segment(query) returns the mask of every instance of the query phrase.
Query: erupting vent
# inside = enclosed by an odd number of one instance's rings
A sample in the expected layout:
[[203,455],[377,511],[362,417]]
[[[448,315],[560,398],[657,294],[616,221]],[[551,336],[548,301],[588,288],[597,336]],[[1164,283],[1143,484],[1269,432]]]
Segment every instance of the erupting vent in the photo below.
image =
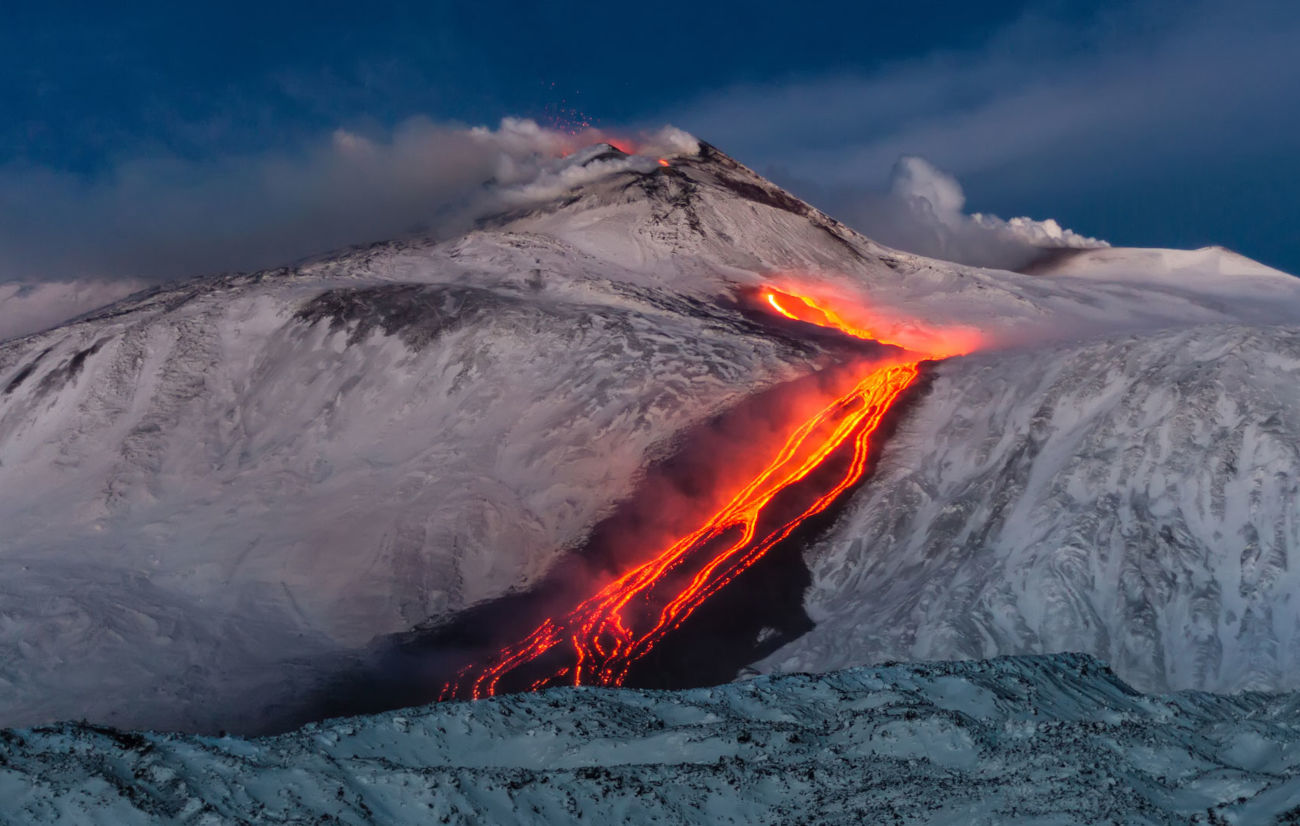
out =
[[[505,688],[534,690],[561,683],[618,686],[628,677],[629,669],[705,602],[815,515],[821,513],[862,477],[867,465],[871,438],[892,405],[918,377],[918,360],[897,360],[873,366],[852,388],[794,428],[764,468],[692,532],[612,582],[566,614],[545,619],[526,638],[505,647],[487,661],[468,665],[443,687],[440,699],[488,697]],[[870,330],[855,326],[810,298],[771,289],[762,292],[762,301],[784,317],[832,328],[861,339],[879,340]],[[850,453],[850,461],[834,463],[834,472],[827,472],[832,455],[841,455],[841,449]]]

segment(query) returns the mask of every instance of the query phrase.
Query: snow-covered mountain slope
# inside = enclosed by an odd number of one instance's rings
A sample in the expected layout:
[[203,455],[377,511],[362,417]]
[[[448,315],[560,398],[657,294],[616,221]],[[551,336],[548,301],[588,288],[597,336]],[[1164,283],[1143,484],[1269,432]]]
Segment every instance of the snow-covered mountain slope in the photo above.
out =
[[[4,677],[15,693],[2,712],[10,722],[76,715],[158,726],[229,726],[232,698],[211,696],[249,668],[258,676],[267,659],[359,644],[531,581],[611,503],[625,495],[644,458],[667,436],[752,389],[806,368],[807,348],[759,333],[740,315],[602,281],[533,287],[523,283],[534,270],[509,259],[467,281],[452,252],[433,283],[332,283],[297,274],[253,284],[240,279],[159,294],[102,319],[8,347],[2,449],[4,549],[0,612],[6,615]],[[143,692],[155,697],[143,708],[130,699]]]
[[[79,718],[131,727],[250,730],[275,723],[280,702],[327,677],[338,662],[376,636],[397,632],[532,583],[634,487],[645,465],[683,432],[750,393],[817,370],[832,346],[743,310],[746,289],[789,280],[868,308],[873,326],[896,342],[924,347],[935,330],[989,352],[942,365],[937,391],[915,413],[927,428],[954,405],[948,390],[986,370],[1006,369],[1015,383],[1055,375],[1076,350],[1043,342],[1095,341],[1104,364],[1136,334],[1228,323],[1268,338],[1300,320],[1300,283],[1282,274],[1184,279],[1028,275],[956,266],[882,248],[783,192],[709,146],[658,161],[597,147],[558,162],[546,186],[512,194],[519,207],[453,239],[382,244],[283,270],[203,279],[135,296],[69,325],[0,345],[0,725]],[[1277,413],[1278,440],[1293,438],[1290,395],[1269,394],[1262,368],[1248,378],[1260,422]],[[1249,490],[1229,487],[1225,531],[1245,525]],[[844,537],[809,551],[821,571],[854,545]],[[975,420],[1026,399],[1014,387],[981,409],[959,411]],[[1170,392],[1162,375],[1143,373],[1133,392]],[[881,652],[867,645],[824,662],[868,662]],[[1084,638],[1055,631],[1034,648],[1057,649]],[[1033,427],[1019,408],[986,427]],[[949,569],[940,567],[916,587],[943,589]],[[985,504],[1002,494],[997,474],[983,479]],[[943,454],[902,453],[916,460],[947,462]],[[1218,548],[1213,533],[1196,537],[1200,547]],[[1014,428],[998,434],[1011,443],[1027,435]],[[995,553],[1021,554],[1014,542]]]
[[806,600],[817,628],[772,657],[765,667],[784,669],[825,668],[886,659],[932,659],[1065,650],[1094,652],[1143,689],[1196,688],[1219,691],[1300,687],[1300,609],[1291,598],[1300,588],[1295,561],[1300,534],[1300,329],[1216,325],[1123,336],[1021,352],[982,354],[937,365],[930,391],[889,442],[876,476],[830,535],[809,554],[815,582]]
[[1137,695],[1097,661],[1076,654],[851,670],[817,676],[790,675],[680,692],[564,688],[469,703],[449,703],[314,725],[294,734],[256,740],[131,732],[75,725],[0,733],[0,798],[12,823],[175,823],[708,823],[1155,824],[1288,822],[1300,812],[1300,708],[1295,695],[1222,697],[1195,693],[1161,696]]

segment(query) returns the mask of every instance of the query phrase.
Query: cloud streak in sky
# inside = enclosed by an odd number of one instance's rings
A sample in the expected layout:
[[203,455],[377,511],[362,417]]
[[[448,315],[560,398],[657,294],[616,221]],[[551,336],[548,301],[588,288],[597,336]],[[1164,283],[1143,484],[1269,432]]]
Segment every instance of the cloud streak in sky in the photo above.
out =
[[793,78],[788,81],[719,89],[661,114],[805,194],[832,213],[842,212],[865,192],[880,192],[899,157],[916,154],[957,175],[973,193],[992,193],[1004,204],[1062,204],[1070,195],[1140,189],[1142,180],[1183,176],[1256,158],[1263,169],[1272,157],[1287,157],[1300,120],[1300,62],[1295,59],[1295,44],[1300,41],[1300,5],[1262,0],[1144,3],[1094,19],[1084,28],[1030,15],[970,50],[931,53],[868,73]]
[[38,331],[160,281],[203,274],[270,268],[347,246],[424,233],[447,235],[468,229],[476,218],[550,198],[620,165],[654,168],[656,155],[697,151],[696,139],[670,126],[637,138],[638,150],[654,154],[582,165],[565,163],[563,156],[606,137],[594,129],[576,135],[540,127],[531,120],[507,118],[495,129],[448,126],[412,118],[379,138],[340,129],[292,153],[278,152],[194,161],[171,157],[134,159],[114,166],[108,174],[87,178],[47,168],[0,167],[0,340]]
[[[91,179],[49,169],[13,167],[0,169],[0,283],[116,279],[160,280],[223,271],[265,268],[344,246],[393,238],[419,231],[449,232],[465,228],[475,216],[545,196],[556,186],[573,184],[556,170],[559,156],[602,137],[595,131],[576,136],[541,127],[532,121],[506,118],[497,129],[453,127],[422,119],[409,120],[378,138],[341,129],[296,151],[195,161],[169,157],[136,159],[118,164],[108,173]],[[693,141],[682,133],[665,131],[648,139],[684,145]]]
[[[1052,223],[964,214],[964,194],[986,211],[1070,216],[1066,203],[1092,196],[1099,227],[1071,218],[1073,228],[1120,243],[1153,243],[1161,238],[1122,237],[1143,179],[1173,180],[1235,163],[1266,176],[1271,159],[1291,157],[1300,119],[1299,5],[1275,0],[1153,0],[1094,17],[1083,26],[1032,14],[967,49],[933,52],[867,72],[801,76],[778,82],[725,87],[655,113],[644,122],[676,122],[878,240],[903,249],[977,264],[1015,266],[1037,246],[1084,243]],[[581,141],[523,120],[507,119],[496,129],[470,129],[416,117],[386,131],[341,130],[261,154],[191,156],[139,154],[85,173],[16,163],[0,166],[0,282],[161,279],[274,266],[332,249],[427,230],[447,234],[514,197],[537,196],[566,181],[548,163]],[[1253,213],[1236,224],[1271,239],[1270,215]]]
[[517,135],[510,129],[484,136],[416,121],[399,128],[383,143],[341,130],[296,152],[220,158],[199,161],[168,157],[130,158],[91,178],[45,168],[10,167],[0,171],[0,280],[49,280],[133,277],[155,280],[202,273],[274,265],[336,245],[376,239],[417,222],[433,220],[498,172],[510,172],[508,160],[528,153],[519,144],[540,143],[541,135]]

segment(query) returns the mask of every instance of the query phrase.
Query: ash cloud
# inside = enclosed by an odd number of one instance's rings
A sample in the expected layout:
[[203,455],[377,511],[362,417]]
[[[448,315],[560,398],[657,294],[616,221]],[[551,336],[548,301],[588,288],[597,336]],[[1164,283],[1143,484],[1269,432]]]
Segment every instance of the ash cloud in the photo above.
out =
[[1085,236],[1060,226],[1055,220],[1018,217],[1007,220],[988,214],[965,212],[965,194],[957,179],[917,156],[904,156],[895,163],[887,191],[855,194],[843,199],[837,215],[872,239],[892,247],[927,256],[973,265],[1018,270],[1038,259],[1048,250],[1063,248],[1093,248],[1110,246],[1104,241]]
[[[45,167],[0,166],[0,340],[33,332],[115,300],[152,282],[212,273],[267,268],[343,247],[424,232],[442,236],[460,231],[485,214],[546,198],[616,166],[655,163],[641,155],[584,167],[563,162],[564,155],[608,136],[594,129],[575,135],[542,127],[530,120],[506,118],[494,129],[450,126],[417,117],[380,136],[339,129],[292,151],[194,161],[169,156],[127,159],[99,176],[85,177]],[[697,151],[699,142],[680,130],[665,128],[621,144],[652,156]]]
[[[451,232],[487,212],[549,193],[547,183],[572,185],[558,159],[605,136],[595,129],[576,135],[541,127],[531,120],[505,118],[496,129],[456,127],[417,117],[380,136],[341,130],[289,151],[197,161],[171,157],[138,158],[121,162],[101,176],[85,177],[47,168],[11,166],[0,168],[0,283],[134,278],[151,281],[223,271],[263,268],[353,244],[384,240],[418,231]],[[683,151],[695,141],[678,130],[664,129],[637,142],[641,152]]]

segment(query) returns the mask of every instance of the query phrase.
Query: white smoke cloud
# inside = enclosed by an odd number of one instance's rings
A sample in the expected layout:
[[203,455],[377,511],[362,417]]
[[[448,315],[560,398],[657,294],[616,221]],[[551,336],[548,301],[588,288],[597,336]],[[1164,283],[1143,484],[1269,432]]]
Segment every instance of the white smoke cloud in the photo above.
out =
[[645,136],[639,148],[639,153],[650,156],[692,155],[699,153],[700,143],[696,137],[681,129],[671,126],[665,126],[657,131]]
[[91,281],[28,283],[0,283],[0,342],[49,328],[59,323],[108,304],[146,286],[143,282],[128,279],[113,281]]
[[674,156],[699,154],[699,140],[675,127],[667,126],[632,143],[625,140],[616,141],[624,149],[636,153],[625,157],[596,160],[608,150],[603,144],[594,143],[565,158],[530,168],[527,174],[510,179],[510,186],[501,187],[494,195],[507,204],[516,205],[553,199],[581,185],[621,170],[651,171],[657,167],[659,159]]
[[855,194],[836,209],[844,220],[878,242],[910,252],[971,265],[1015,269],[1022,268],[1051,249],[1105,247],[1109,244],[1062,227],[1054,219],[1036,220],[1021,216],[1007,220],[983,213],[968,214],[964,211],[966,198],[959,181],[919,156],[905,156],[895,163],[888,190],[883,193]]
[[[336,248],[426,231],[444,234],[462,229],[478,216],[547,195],[560,185],[572,185],[596,170],[570,169],[561,156],[606,137],[594,129],[576,136],[542,127],[530,120],[506,118],[495,129],[455,127],[417,117],[384,134],[372,135],[341,129],[292,151],[198,161],[170,157],[133,159],[91,178],[44,168],[0,166],[0,282],[137,279],[158,280],[216,272],[272,267]],[[653,156],[698,150],[698,142],[678,130],[666,129],[621,144]],[[644,156],[625,160],[625,164],[646,163]]]
[[960,216],[965,204],[964,191],[956,179],[942,172],[921,157],[905,156],[896,163],[891,179],[891,192],[919,209],[931,211],[938,221]]

